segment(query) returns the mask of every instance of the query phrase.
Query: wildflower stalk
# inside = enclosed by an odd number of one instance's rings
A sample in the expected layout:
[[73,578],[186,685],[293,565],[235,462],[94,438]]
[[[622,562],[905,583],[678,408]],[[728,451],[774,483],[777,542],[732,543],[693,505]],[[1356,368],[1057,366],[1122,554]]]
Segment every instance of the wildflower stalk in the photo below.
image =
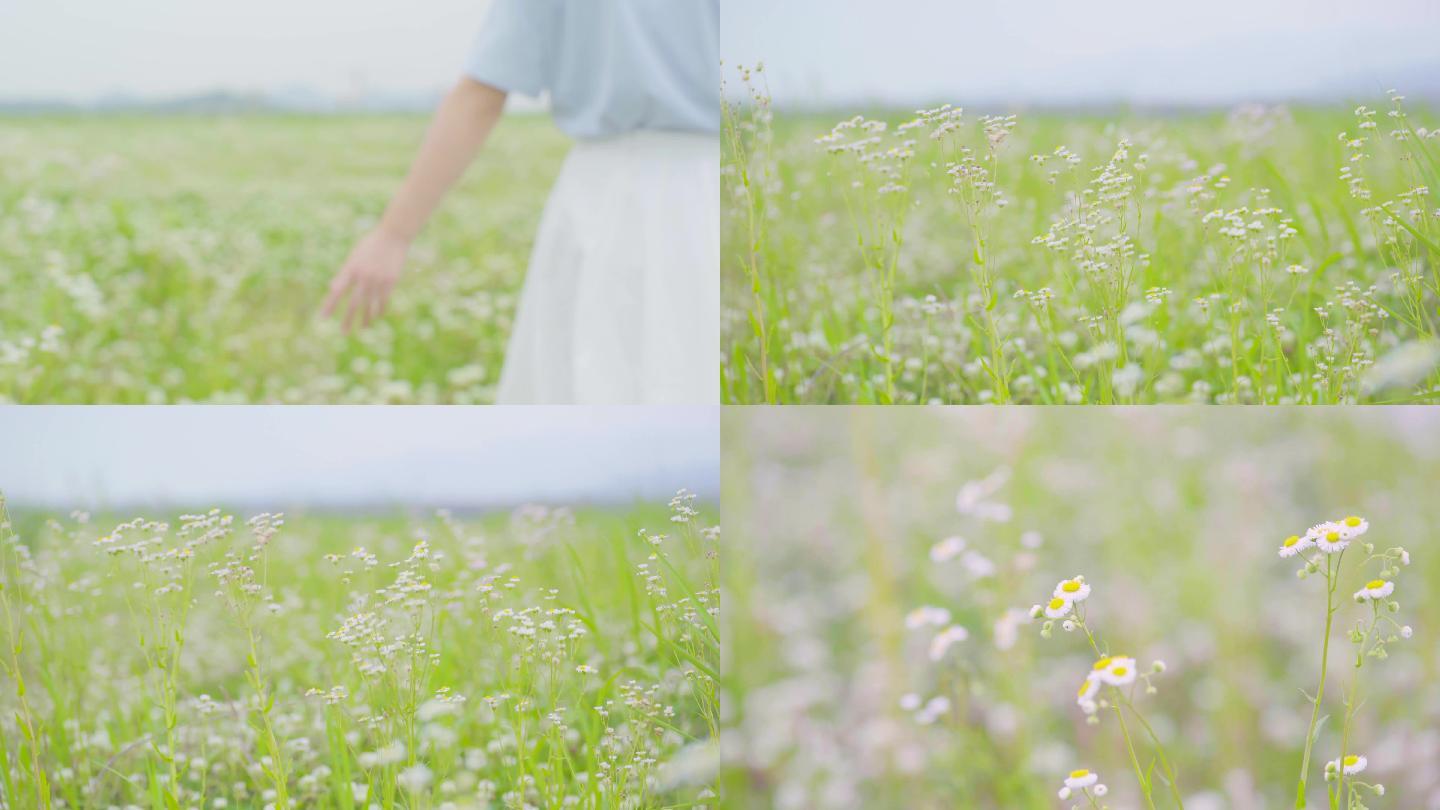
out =
[[[27,690],[20,662],[20,655],[23,650],[23,633],[16,623],[10,597],[14,582],[18,582],[21,574],[20,559],[14,561],[15,579],[11,579],[10,549],[16,540],[4,496],[0,493],[0,556],[0,607],[4,613],[6,633],[6,659],[0,659],[0,665],[14,683],[19,707],[15,717],[25,739],[21,749],[28,754],[27,761],[38,807],[47,810],[52,807],[51,791],[46,772],[42,764],[39,723],[27,696]],[[8,743],[0,749],[8,757]],[[9,768],[6,762],[5,768],[8,787]]]
[[[1362,620],[1348,635],[1356,646],[1353,676],[1345,696],[1339,759],[1326,762],[1324,775],[1331,810],[1365,806],[1356,794],[1361,787],[1383,796],[1384,786],[1347,778],[1363,772],[1367,766],[1367,758],[1350,753],[1351,734],[1356,710],[1360,673],[1367,657],[1386,658],[1385,644],[1411,636],[1411,629],[1381,613],[1399,611],[1399,603],[1390,599],[1396,584],[1388,578],[1398,573],[1400,565],[1409,565],[1409,554],[1403,547],[1395,547],[1376,554],[1373,544],[1362,544],[1367,557],[1358,565],[1362,568],[1375,560],[1381,564],[1378,578],[1371,580],[1353,594],[1354,601],[1361,603],[1370,602],[1371,619],[1367,627]],[[1308,530],[1304,536],[1294,535],[1286,539],[1278,551],[1282,558],[1304,555],[1305,565],[1298,573],[1301,579],[1311,573],[1322,572],[1327,581],[1327,605],[1326,630],[1322,651],[1321,682],[1316,694],[1297,793],[1296,808],[1304,808],[1309,759],[1319,727],[1318,713],[1327,674],[1329,638],[1336,606],[1335,600],[1346,548],[1369,530],[1369,523],[1362,518],[1352,515],[1341,520],[1324,522]],[[1397,633],[1387,636],[1376,633],[1382,620],[1389,622]],[[1323,569],[1318,558],[1304,554],[1314,548],[1326,557]]]
[[[1114,709],[1119,722],[1129,757],[1147,806],[1152,810],[1156,810],[1150,786],[1139,763],[1128,729],[1121,706],[1117,704]],[[1120,690],[1116,689],[1117,695]]]
[[263,514],[247,521],[256,542],[248,557],[242,558],[234,553],[227,554],[224,564],[211,569],[222,587],[220,594],[246,640],[246,679],[255,696],[253,715],[261,746],[261,767],[276,791],[274,810],[286,810],[290,807],[288,762],[271,718],[275,696],[260,664],[260,654],[254,619],[255,606],[268,598],[262,596],[268,576],[267,555],[268,544],[283,523],[283,516]]
[[252,627],[247,620],[243,621],[248,642],[247,663],[247,679],[256,696],[261,738],[264,747],[263,752],[271,761],[262,768],[270,778],[276,791],[275,810],[285,810],[289,807],[288,786],[288,767],[284,752],[278,740],[270,715],[275,696],[269,690],[259,662],[258,644]]
[[[772,335],[767,325],[767,298],[760,266],[760,250],[766,239],[765,187],[768,183],[769,162],[763,163],[762,177],[754,177],[753,152],[748,148],[743,132],[748,126],[741,122],[737,107],[724,97],[722,81],[722,111],[725,132],[738,170],[745,201],[747,234],[746,247],[742,264],[749,283],[752,300],[749,318],[759,349],[759,370],[766,404],[775,404],[778,400],[778,388],[776,376],[771,366],[770,347]],[[764,72],[762,65],[752,70],[740,69],[751,97],[752,113],[749,127],[756,138],[768,151],[769,96],[767,92],[756,88],[752,83],[752,77]],[[762,124],[768,128],[764,133],[760,129]]]
[[[1380,622],[1380,602],[1372,600],[1372,622],[1357,643],[1356,657],[1350,686],[1345,702],[1345,712],[1342,728],[1342,740],[1339,759],[1343,764],[1350,752],[1349,748],[1353,717],[1357,706],[1356,699],[1360,676],[1371,638]],[[1346,793],[1346,776],[1342,767],[1339,774],[1337,787],[1332,800],[1332,807],[1338,807],[1342,796],[1346,797],[1346,807],[1350,806],[1354,796]]]
[[1295,806],[1297,810],[1307,806],[1306,798],[1307,776],[1319,719],[1319,712],[1324,693],[1328,669],[1328,651],[1335,609],[1334,596],[1338,579],[1335,575],[1338,570],[1338,564],[1343,558],[1344,550],[1332,564],[1331,558],[1327,556],[1325,576],[1327,583],[1327,603],[1325,627],[1322,646],[1320,679],[1313,701],[1312,715],[1307,732],[1301,768],[1297,786],[1297,797]]
[[1177,778],[1163,746],[1152,727],[1130,700],[1122,694],[1121,698],[1125,708],[1129,709],[1146,732],[1154,747],[1163,770],[1166,776],[1171,794],[1180,810],[1184,808],[1183,799],[1179,791]]
[[[1128,709],[1143,727],[1153,746],[1167,779],[1170,791],[1178,809],[1183,810],[1184,803],[1178,787],[1178,780],[1167,756],[1163,745],[1151,726],[1131,701],[1119,687],[1111,687],[1115,700],[1114,709],[1119,720],[1126,747],[1139,784],[1148,806],[1154,809],[1153,788],[1140,766],[1122,709]],[[1084,618],[1083,603],[1076,608],[1070,619],[1083,631],[1092,650],[1098,658],[1106,658]]]

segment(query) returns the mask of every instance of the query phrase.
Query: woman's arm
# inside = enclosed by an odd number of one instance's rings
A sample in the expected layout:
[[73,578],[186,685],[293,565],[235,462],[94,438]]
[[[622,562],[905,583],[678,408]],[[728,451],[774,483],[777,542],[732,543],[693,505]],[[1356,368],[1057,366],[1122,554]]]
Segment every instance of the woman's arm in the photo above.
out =
[[406,178],[388,205],[379,224],[357,243],[333,280],[323,306],[323,316],[330,316],[348,295],[343,322],[347,333],[355,323],[364,327],[383,314],[384,306],[401,272],[409,247],[453,184],[458,180],[490,134],[503,109],[506,92],[468,78],[462,78],[442,101]]

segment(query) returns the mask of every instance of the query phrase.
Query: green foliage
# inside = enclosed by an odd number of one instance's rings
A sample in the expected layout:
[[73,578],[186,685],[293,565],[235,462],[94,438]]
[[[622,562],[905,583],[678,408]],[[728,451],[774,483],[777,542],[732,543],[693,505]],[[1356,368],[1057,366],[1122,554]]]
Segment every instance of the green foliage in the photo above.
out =
[[1434,161],[1440,141],[1429,112],[1408,113],[1397,96],[1378,110],[1243,108],[1231,113],[982,116],[940,107],[915,113],[883,110],[844,120],[772,111],[761,72],[741,71],[748,93],[727,106],[724,125],[722,381],[726,402],[819,403],[1261,403],[1434,402],[1440,394],[1440,192]]
[[421,518],[258,515],[242,522],[219,510],[158,521],[22,514],[16,535],[0,529],[5,664],[0,673],[0,788],[31,805],[256,808],[472,808],[573,807],[600,810],[708,806],[716,800],[718,534],[684,494],[670,504],[609,510],[526,507],[509,514]]

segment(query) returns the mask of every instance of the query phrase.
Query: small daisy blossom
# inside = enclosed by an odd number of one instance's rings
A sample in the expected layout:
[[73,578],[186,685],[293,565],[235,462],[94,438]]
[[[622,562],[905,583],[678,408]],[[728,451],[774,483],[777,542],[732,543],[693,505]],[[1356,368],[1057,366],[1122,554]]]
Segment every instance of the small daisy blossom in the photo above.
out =
[[1342,523],[1326,522],[1311,528],[1307,534],[1314,539],[1315,545],[1321,552],[1329,554],[1337,553],[1349,546],[1350,538]]
[[950,560],[958,556],[965,550],[966,542],[962,537],[952,536],[944,539],[935,544],[930,550],[929,555],[932,561],[938,563]]
[[1137,676],[1136,664],[1135,659],[1121,656],[1111,656],[1104,668],[1097,670],[1097,677],[1105,683],[1117,687],[1127,685],[1134,682]]
[[1092,671],[1083,681],[1077,693],[1077,703],[1082,705],[1088,701],[1092,701],[1095,694],[1099,691],[1100,685],[1097,673]]
[[1358,601],[1367,601],[1381,599],[1389,596],[1394,591],[1394,583],[1386,580],[1377,579],[1369,582],[1361,589],[1354,593],[1354,598]]
[[1057,596],[1048,602],[1044,608],[1044,614],[1051,619],[1060,619],[1070,614],[1073,609],[1073,603],[1069,600]]
[[1351,515],[1338,522],[1345,528],[1351,539],[1358,537],[1366,533],[1369,527],[1368,521],[1359,516]]
[[968,639],[969,633],[965,627],[958,625],[951,625],[936,635],[932,640],[929,647],[929,658],[933,661],[941,661],[949,647],[953,644]]
[[908,629],[918,629],[929,625],[942,626],[949,623],[951,614],[947,609],[930,606],[922,606],[914,609],[905,617],[905,624]]
[[[1347,776],[1359,774],[1365,770],[1368,764],[1368,760],[1365,756],[1357,755],[1349,755],[1344,758],[1343,774]],[[1329,767],[1333,770],[1341,770],[1341,760],[1337,759],[1330,762]]]
[[1085,769],[1078,769],[1071,772],[1065,779],[1065,786],[1073,790],[1087,788],[1098,782],[1098,774]]
[[1306,550],[1315,546],[1314,538],[1307,533],[1306,535],[1293,535],[1285,539],[1282,543],[1279,549],[1279,556],[1283,558],[1292,557]]
[[1076,603],[1083,601],[1088,597],[1091,591],[1091,586],[1085,583],[1080,577],[1064,580],[1057,584],[1052,596]]

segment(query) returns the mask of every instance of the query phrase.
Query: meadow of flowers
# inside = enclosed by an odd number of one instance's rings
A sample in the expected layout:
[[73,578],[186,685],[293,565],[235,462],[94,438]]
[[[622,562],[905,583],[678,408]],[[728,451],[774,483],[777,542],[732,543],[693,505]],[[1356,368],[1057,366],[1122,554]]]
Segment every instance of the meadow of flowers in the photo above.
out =
[[874,408],[733,409],[725,413],[724,515],[732,541],[723,574],[726,608],[722,796],[736,807],[910,808],[1263,810],[1277,808],[1436,810],[1440,804],[1440,707],[1440,561],[1433,553],[1440,516],[1440,412],[1415,407],[1383,409],[936,409],[878,413]]
[[346,808],[713,808],[718,764],[718,529],[687,492],[670,502],[617,510],[526,507],[505,515],[403,518],[244,516],[213,510],[191,515],[119,521],[80,513],[62,516],[17,511],[0,529],[0,808],[43,808]]
[[0,120],[0,401],[69,403],[270,402],[297,403],[484,403],[496,384],[534,229],[567,143],[546,119],[520,117],[503,121],[476,165],[417,244],[387,315],[380,324],[347,339],[336,323],[316,320],[321,300],[352,244],[374,221],[404,172],[426,124],[421,117],[103,116]]
[[776,112],[765,88],[763,68],[742,68],[726,94],[724,127],[722,376],[726,401],[786,403],[1265,403],[1432,402],[1440,397],[1440,133],[1429,110],[1411,110],[1395,91],[1348,110],[1246,106],[1229,113],[983,115],[946,105],[915,111],[869,111],[852,117]]

